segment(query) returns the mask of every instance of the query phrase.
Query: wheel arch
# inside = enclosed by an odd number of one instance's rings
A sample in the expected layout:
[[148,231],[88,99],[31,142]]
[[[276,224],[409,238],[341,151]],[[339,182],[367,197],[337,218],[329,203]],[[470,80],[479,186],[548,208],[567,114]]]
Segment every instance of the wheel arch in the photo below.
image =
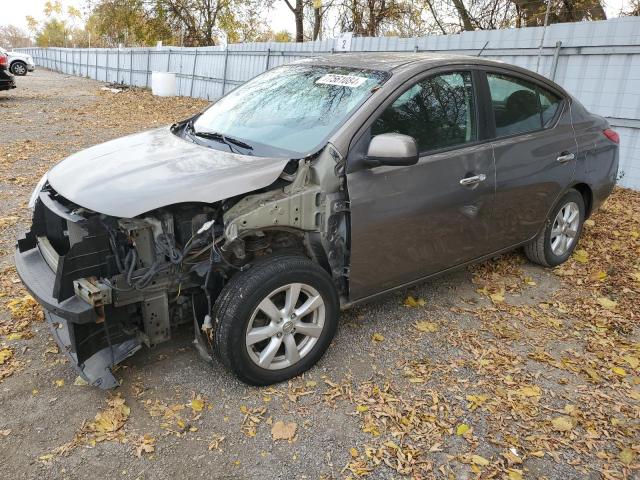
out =
[[592,212],[593,202],[593,192],[591,188],[588,184],[583,182],[575,184],[571,187],[579,192],[583,198],[585,207],[585,219],[589,218]]

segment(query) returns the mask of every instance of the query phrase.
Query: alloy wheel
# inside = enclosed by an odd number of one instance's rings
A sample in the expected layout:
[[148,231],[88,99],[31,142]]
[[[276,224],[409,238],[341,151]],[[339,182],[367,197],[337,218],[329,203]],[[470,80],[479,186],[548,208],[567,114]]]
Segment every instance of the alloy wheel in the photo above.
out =
[[12,70],[15,75],[22,76],[26,74],[26,68],[23,64],[19,63],[18,63],[14,65],[13,64]]
[[322,296],[312,287],[303,283],[291,283],[276,289],[261,301],[252,313],[246,332],[246,345],[249,356],[253,362],[262,368],[273,370],[277,370],[289,367],[295,364],[311,351],[318,341],[322,333],[325,321],[325,305]]
[[572,247],[577,238],[580,221],[580,211],[578,205],[574,202],[568,202],[559,210],[554,220],[553,226],[551,231],[550,238],[551,249],[554,254],[558,256],[564,256]]

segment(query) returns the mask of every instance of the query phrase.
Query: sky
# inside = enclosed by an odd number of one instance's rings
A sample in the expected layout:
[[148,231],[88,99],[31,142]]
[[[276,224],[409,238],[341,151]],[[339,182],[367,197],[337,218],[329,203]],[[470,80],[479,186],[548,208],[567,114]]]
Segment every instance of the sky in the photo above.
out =
[[[27,25],[25,19],[28,14],[38,19],[43,19],[43,10],[46,0],[0,0],[0,25],[7,25],[12,24],[20,27],[26,30]],[[295,27],[293,15],[285,4],[284,0],[274,0],[274,7],[267,13],[267,21],[273,31],[287,30],[292,33],[295,31]],[[620,10],[629,4],[629,0],[604,0],[605,9],[609,18],[617,16]],[[86,6],[87,0],[62,0],[64,7],[75,6],[84,12]]]

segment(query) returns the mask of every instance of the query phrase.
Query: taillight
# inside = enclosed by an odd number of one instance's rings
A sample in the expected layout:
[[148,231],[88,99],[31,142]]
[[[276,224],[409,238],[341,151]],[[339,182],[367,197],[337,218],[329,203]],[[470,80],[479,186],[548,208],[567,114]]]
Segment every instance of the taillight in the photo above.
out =
[[0,55],[0,68],[6,68],[8,65],[8,59],[6,55]]
[[615,131],[609,128],[608,128],[603,131],[603,133],[608,139],[617,144],[619,144],[620,140],[619,134]]

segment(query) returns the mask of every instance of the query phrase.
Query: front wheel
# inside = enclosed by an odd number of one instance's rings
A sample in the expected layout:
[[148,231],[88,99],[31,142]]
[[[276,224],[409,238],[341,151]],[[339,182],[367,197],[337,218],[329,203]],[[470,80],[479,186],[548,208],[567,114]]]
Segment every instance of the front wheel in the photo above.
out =
[[304,257],[292,255],[279,255],[258,262],[248,270],[236,274],[223,289],[214,307],[215,332],[214,350],[220,360],[244,382],[254,385],[267,385],[284,381],[300,374],[312,367],[326,351],[336,331],[339,314],[338,296],[331,277],[321,267]]
[[11,73],[17,76],[25,76],[27,73],[27,66],[24,62],[16,61],[11,64],[11,65],[10,69]]
[[564,262],[569,258],[576,246],[582,231],[585,214],[584,199],[578,191],[571,189],[564,195],[550,214],[543,229],[534,240],[524,247],[525,253],[532,262],[548,267],[554,267]]

